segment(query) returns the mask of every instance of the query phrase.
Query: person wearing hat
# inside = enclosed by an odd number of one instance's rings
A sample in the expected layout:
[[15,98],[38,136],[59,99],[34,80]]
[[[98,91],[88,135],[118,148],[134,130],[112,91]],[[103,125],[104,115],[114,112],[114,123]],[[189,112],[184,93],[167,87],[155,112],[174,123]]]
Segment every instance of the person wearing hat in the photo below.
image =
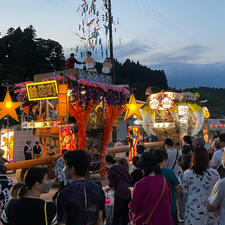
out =
[[113,156],[109,155],[107,155],[105,159],[107,167],[108,168],[107,175],[109,183],[109,187],[115,191],[114,208],[114,215],[112,225],[120,225],[118,224],[127,225],[129,222],[129,215],[128,217],[129,211],[128,205],[129,203],[131,198],[131,194],[129,189],[132,185],[132,180],[130,175],[126,167],[120,164],[117,164],[116,160],[114,160]]
[[160,167],[157,162],[156,158],[154,154],[150,152],[146,152],[141,155],[140,165],[144,172],[145,177],[135,184],[133,191],[133,197],[129,205],[130,211],[130,218],[133,223],[139,225],[139,224],[152,225],[150,224],[159,225],[173,225],[172,217],[170,212],[171,208],[171,192],[169,184],[163,176],[161,176],[161,171]]

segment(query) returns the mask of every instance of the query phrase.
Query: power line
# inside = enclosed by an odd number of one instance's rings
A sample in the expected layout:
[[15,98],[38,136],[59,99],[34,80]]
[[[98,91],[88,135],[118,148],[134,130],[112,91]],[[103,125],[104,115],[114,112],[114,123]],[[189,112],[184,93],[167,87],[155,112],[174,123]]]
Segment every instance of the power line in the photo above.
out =
[[71,8],[72,7],[76,8],[75,7],[73,4],[72,4],[64,0],[50,0],[53,2],[59,5],[60,5]]
[[146,7],[146,5],[148,9],[157,16],[159,17],[166,22],[171,26],[177,30],[178,31],[190,37],[190,35],[181,28],[173,23],[166,17],[164,16],[158,11],[153,8],[146,2],[144,3],[143,1],[145,0],[142,0],[140,3]]
[[146,8],[147,7],[141,4],[139,4],[135,1],[129,0],[129,2],[131,2],[133,4],[146,15],[150,17],[162,25],[165,26],[171,31],[175,33],[179,33],[177,34],[184,36],[182,37],[187,39],[186,34],[182,33],[176,28],[170,24],[154,13],[154,14],[149,12]]
[[166,25],[172,32],[176,32],[176,30],[173,30],[175,29],[169,26],[163,21],[159,19],[161,18],[156,17],[156,16],[149,13],[146,9],[146,8],[141,5],[139,5],[136,1],[128,0],[129,1],[134,4],[138,9],[139,7],[139,10],[143,11],[141,12],[150,17],[159,23],[164,26]]

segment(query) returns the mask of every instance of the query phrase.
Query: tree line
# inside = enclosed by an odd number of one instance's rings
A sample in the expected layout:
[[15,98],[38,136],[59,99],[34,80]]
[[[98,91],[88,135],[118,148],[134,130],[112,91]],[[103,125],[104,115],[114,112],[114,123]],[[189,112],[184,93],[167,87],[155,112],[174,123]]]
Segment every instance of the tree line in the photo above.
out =
[[[62,45],[54,40],[38,38],[36,34],[36,29],[31,25],[23,30],[20,27],[16,28],[9,28],[6,35],[0,38],[0,82],[16,83],[33,80],[33,75],[41,73],[63,70],[65,65],[65,58]],[[146,66],[141,65],[138,61],[136,62],[129,59],[122,63],[115,59],[114,63],[115,79],[116,84],[129,84],[131,91],[135,93],[136,99],[145,100],[145,91],[148,87],[152,87],[152,91],[157,92],[161,90],[167,90],[169,89],[166,75],[164,70],[153,70]],[[185,90],[186,91],[199,92],[203,98],[209,100],[206,104],[213,114],[225,114],[225,89],[223,89],[204,87],[206,88],[196,88]],[[97,63],[97,69],[100,73],[102,67],[102,63]],[[5,89],[0,88],[1,99],[4,97]]]

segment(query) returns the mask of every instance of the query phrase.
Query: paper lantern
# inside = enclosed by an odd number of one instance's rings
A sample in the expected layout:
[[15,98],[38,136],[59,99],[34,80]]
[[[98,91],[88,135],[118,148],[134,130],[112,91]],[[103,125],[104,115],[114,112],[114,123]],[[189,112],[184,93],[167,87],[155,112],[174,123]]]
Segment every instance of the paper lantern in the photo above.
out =
[[68,85],[64,84],[63,85],[59,85],[58,102],[58,117],[61,118],[68,118],[69,114],[69,99],[67,94],[68,92]]
[[149,104],[151,109],[155,110],[158,109],[159,105],[159,101],[155,98],[153,98],[150,102]]

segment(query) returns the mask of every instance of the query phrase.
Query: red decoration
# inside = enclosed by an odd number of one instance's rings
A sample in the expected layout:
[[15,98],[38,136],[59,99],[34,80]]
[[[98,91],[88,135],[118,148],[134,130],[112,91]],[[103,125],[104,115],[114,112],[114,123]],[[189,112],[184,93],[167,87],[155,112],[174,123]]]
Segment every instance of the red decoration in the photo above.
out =
[[[102,145],[102,150],[101,157],[102,161],[104,161],[105,157],[105,152],[108,145],[110,141],[110,138],[111,134],[115,121],[125,110],[126,109],[122,106],[116,105],[110,105],[106,104],[105,107],[105,118],[104,133]],[[101,169],[102,169],[100,173],[103,177],[104,175],[105,177],[106,171],[105,163],[103,162],[101,164]]]
[[70,102],[69,106],[70,110],[70,114],[75,118],[78,126],[78,148],[81,149],[85,150],[86,148],[86,130],[88,119],[89,114],[93,111],[96,106],[96,104],[93,104],[93,100],[90,100],[88,105],[86,108],[82,105],[80,104],[80,100],[77,101],[76,100],[74,105],[73,106]]

